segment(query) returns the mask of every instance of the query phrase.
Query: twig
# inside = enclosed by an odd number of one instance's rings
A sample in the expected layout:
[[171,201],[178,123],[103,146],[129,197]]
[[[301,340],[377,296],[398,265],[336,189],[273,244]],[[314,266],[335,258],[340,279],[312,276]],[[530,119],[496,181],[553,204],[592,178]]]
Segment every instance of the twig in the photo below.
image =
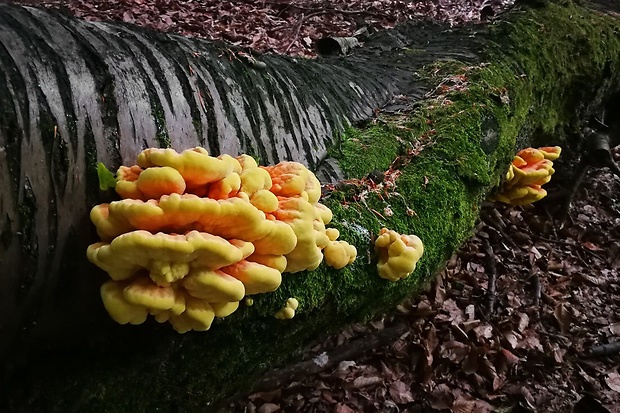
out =
[[615,342],[596,346],[592,347],[587,351],[587,355],[594,357],[606,356],[615,354],[620,353],[620,340]]
[[295,31],[291,41],[287,47],[284,52],[284,54],[288,54],[289,51],[293,45],[297,40],[299,36],[300,31],[305,21],[310,18],[313,17],[323,14],[326,14],[327,12],[323,10],[324,11],[319,11],[305,15],[302,13],[299,20]]
[[485,256],[485,267],[487,274],[488,279],[487,298],[488,298],[487,309],[489,314],[493,314],[495,305],[496,297],[496,289],[497,271],[495,258],[493,249],[488,239],[483,238],[483,245]]
[[540,306],[540,302],[542,290],[542,286],[540,280],[540,279],[537,274],[533,274],[534,292],[534,302],[533,302],[536,307]]
[[532,234],[531,237],[538,240],[548,242],[554,243],[567,246],[572,247],[579,249],[588,253],[594,257],[600,260],[602,260],[602,259],[599,255],[592,251],[588,249],[576,244],[572,244],[568,242],[560,240],[556,240]]
[[572,180],[573,184],[572,184],[564,201],[560,207],[556,214],[557,219],[560,223],[560,227],[563,227],[565,221],[568,215],[569,210],[573,199],[582,181],[590,167],[588,160],[585,156],[582,156],[577,166],[576,171]]
[[482,211],[480,215],[481,219],[488,225],[497,230],[505,241],[511,246],[515,248],[519,248],[516,244],[505,231],[502,225],[503,222],[500,222],[501,216],[497,217],[493,217],[491,214],[486,211]]

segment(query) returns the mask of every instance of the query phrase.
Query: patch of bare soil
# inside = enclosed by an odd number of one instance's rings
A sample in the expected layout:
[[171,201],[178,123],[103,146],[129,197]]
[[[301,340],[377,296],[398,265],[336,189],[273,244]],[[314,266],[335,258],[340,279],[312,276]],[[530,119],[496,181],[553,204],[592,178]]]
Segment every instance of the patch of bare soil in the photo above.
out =
[[[620,284],[620,209],[617,196],[620,179],[605,170],[595,170],[583,183],[564,226],[560,229],[543,208],[485,205],[477,232],[457,253],[425,294],[398,307],[397,312],[365,324],[356,324],[324,340],[307,357],[317,365],[336,357],[337,364],[321,372],[304,376],[298,372],[280,386],[254,393],[224,411],[247,412],[322,412],[341,413],[364,412],[449,412],[460,413],[509,412],[620,412]],[[372,337],[379,337],[403,324],[400,335],[388,344],[363,352],[359,343]],[[348,346],[357,357],[341,359]]]

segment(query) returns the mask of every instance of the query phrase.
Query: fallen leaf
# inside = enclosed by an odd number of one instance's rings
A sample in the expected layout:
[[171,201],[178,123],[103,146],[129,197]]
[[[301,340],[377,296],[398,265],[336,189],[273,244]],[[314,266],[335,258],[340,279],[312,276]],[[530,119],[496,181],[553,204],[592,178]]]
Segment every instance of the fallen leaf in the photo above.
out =
[[501,351],[506,360],[506,363],[510,366],[516,365],[520,361],[519,357],[518,357],[508,350],[506,349],[502,349]]
[[278,411],[282,408],[277,404],[271,403],[266,403],[262,405],[258,408],[258,413],[273,413]]
[[614,391],[620,393],[620,376],[617,372],[612,372],[607,375],[607,377],[605,377],[605,381],[609,388]]
[[379,384],[384,382],[384,378],[376,376],[372,376],[370,377],[358,377],[354,380],[352,384],[353,388],[360,388],[374,385]]
[[522,333],[528,326],[530,321],[529,316],[525,313],[520,313],[518,314],[519,322],[518,320],[517,330]]
[[357,412],[347,405],[343,403],[338,403],[334,408],[333,413],[355,413]]
[[446,384],[442,383],[435,387],[432,391],[431,396],[430,407],[437,410],[448,409],[453,405],[454,395],[452,389]]
[[474,410],[476,406],[475,405],[475,401],[471,400],[467,400],[463,398],[458,398],[460,399],[455,400],[451,408],[451,411],[455,413],[476,413]]
[[442,357],[450,360],[455,363],[459,363],[464,360],[467,355],[468,355],[470,350],[470,346],[460,342],[456,341],[450,341],[442,344],[440,351]]
[[478,339],[483,338],[489,339],[492,338],[493,334],[493,327],[489,324],[483,324],[479,326],[473,329],[473,330],[475,334]]
[[408,386],[400,380],[391,383],[389,389],[389,393],[395,403],[400,404],[404,404],[413,402],[415,400],[411,392],[410,386]]
[[559,303],[555,308],[554,312],[554,316],[558,322],[562,334],[567,334],[570,328],[571,323],[572,319],[570,313],[564,304],[565,303]]
[[582,245],[586,248],[591,251],[600,251],[601,249],[601,248],[591,242],[587,241],[585,242],[583,242]]
[[610,331],[612,334],[617,336],[620,335],[620,322],[618,322],[610,325],[609,326]]

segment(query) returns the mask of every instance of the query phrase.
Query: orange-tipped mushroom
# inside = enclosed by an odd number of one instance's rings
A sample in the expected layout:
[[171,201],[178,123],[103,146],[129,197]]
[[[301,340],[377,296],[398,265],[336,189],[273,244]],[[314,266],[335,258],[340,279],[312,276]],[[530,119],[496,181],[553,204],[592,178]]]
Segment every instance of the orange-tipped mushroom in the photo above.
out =
[[246,295],[251,295],[261,293],[273,292],[280,286],[282,278],[280,271],[258,263],[244,260],[227,267],[221,268],[221,271],[237,279],[243,283]]
[[306,200],[313,205],[317,203],[320,197],[321,193],[320,183],[314,174],[303,165],[297,162],[282,162],[274,166],[262,167],[268,171],[272,181],[271,191],[278,196],[289,197],[299,196]]
[[217,158],[209,156],[207,151],[202,148],[196,148],[184,151],[179,154],[175,150],[171,149],[150,148],[143,151],[138,155],[137,160],[138,165],[143,168],[148,168],[156,166],[167,166],[176,169],[182,176],[188,188],[199,187],[209,183],[215,182],[224,178],[234,171],[241,172],[241,166],[237,160],[227,155],[222,156]]
[[549,182],[554,172],[552,161],[558,158],[562,148],[557,147],[545,147],[537,149],[533,148],[526,148],[517,153],[506,175],[504,183],[500,191],[490,197],[490,200],[495,200],[514,205],[525,205],[540,200],[547,194],[545,190],[540,186]]

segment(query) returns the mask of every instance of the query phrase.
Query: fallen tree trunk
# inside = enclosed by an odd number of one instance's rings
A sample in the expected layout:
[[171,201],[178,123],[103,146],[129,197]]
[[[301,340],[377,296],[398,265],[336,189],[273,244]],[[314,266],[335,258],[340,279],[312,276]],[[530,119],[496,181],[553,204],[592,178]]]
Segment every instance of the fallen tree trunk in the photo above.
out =
[[[238,52],[220,44],[154,33],[123,25],[84,22],[55,13],[0,5],[0,102],[0,268],[0,356],[6,365],[4,375],[12,385],[4,387],[4,402],[11,410],[90,411],[202,411],[251,382],[261,371],[287,359],[321,332],[383,311],[409,295],[431,278],[474,227],[478,205],[499,182],[516,148],[531,144],[559,144],[578,150],[580,143],[574,131],[604,108],[620,87],[620,42],[615,34],[620,25],[614,17],[566,2],[532,10],[519,8],[491,25],[455,29],[429,24],[409,24],[377,35],[351,56],[308,61],[277,56],[260,56],[266,66],[249,64]],[[178,150],[200,145],[217,154],[246,152],[259,158],[264,165],[286,159],[302,161],[336,181],[326,188],[325,202],[334,212],[333,224],[360,252],[355,264],[338,272],[323,266],[314,271],[286,276],[277,292],[256,297],[254,307],[244,307],[206,333],[177,334],[160,325],[117,326],[104,314],[97,290],[103,278],[85,259],[84,250],[96,238],[88,219],[88,209],[111,195],[99,192],[95,164],[99,160],[113,168],[131,161],[144,146],[171,146]],[[381,227],[419,235],[425,243],[425,255],[414,275],[394,284],[377,277],[372,241]],[[374,124],[340,133],[346,123],[364,120],[397,94],[406,111],[379,118]],[[277,321],[272,316],[288,297],[297,297],[301,303],[300,314],[290,322]]]

